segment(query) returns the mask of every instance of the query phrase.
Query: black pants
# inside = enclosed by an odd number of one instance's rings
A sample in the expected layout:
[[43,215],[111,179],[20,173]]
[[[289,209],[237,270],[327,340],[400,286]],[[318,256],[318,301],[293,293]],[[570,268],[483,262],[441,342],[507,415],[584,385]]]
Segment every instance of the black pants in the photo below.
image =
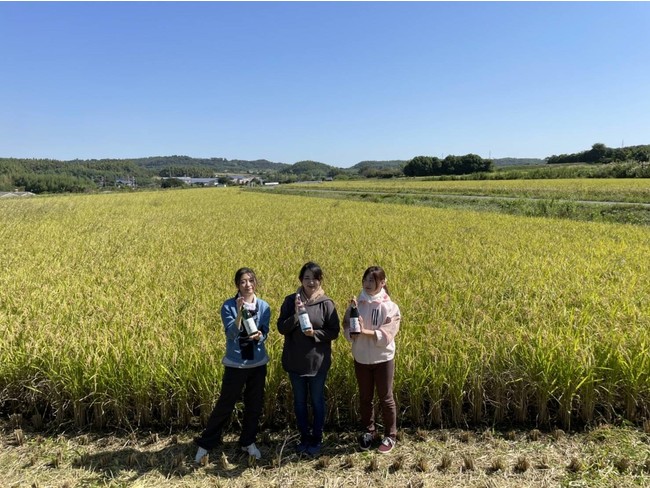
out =
[[200,437],[195,438],[195,443],[204,448],[209,450],[221,443],[222,433],[229,422],[236,403],[241,397],[243,392],[244,411],[242,425],[242,429],[239,440],[240,446],[247,446],[255,442],[258,429],[258,424],[263,408],[264,390],[267,366],[264,365],[252,368],[239,368],[225,367],[220,394],[219,398],[211,414],[206,427]]

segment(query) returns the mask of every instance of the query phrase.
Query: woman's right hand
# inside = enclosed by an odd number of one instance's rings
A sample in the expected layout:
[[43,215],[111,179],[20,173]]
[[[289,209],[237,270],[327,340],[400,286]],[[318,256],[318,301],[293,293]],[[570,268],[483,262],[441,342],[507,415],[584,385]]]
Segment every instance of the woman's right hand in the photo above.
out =
[[299,313],[299,309],[303,304],[299,293],[297,293],[295,297],[294,306],[294,312],[296,320],[298,319]]
[[240,296],[239,296],[236,301],[237,307],[237,315],[235,321],[237,328],[241,330],[242,328],[242,308],[245,302],[245,301],[244,297]]

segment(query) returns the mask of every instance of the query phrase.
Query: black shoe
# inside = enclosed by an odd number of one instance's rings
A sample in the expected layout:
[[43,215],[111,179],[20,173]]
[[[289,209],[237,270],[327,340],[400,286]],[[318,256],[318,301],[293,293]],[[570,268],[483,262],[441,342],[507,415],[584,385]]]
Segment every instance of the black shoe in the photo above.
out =
[[310,444],[306,451],[307,455],[313,458],[316,458],[320,456],[320,453],[322,448],[322,444],[319,442],[315,443]]
[[309,446],[308,442],[302,441],[296,447],[296,453],[301,455],[302,454],[306,454],[308,450]]
[[361,450],[366,450],[370,449],[371,446],[373,441],[374,436],[371,432],[367,432],[359,436],[359,446]]

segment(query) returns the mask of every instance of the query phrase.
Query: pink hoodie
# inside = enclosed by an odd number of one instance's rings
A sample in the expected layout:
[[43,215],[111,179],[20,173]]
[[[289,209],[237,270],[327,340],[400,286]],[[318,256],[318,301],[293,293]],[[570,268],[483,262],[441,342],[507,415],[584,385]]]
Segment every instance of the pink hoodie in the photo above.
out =
[[346,311],[344,318],[344,335],[348,341],[352,343],[352,353],[355,360],[362,364],[375,364],[388,361],[394,358],[395,350],[395,337],[398,333],[401,319],[399,307],[392,301],[383,288],[377,295],[370,296],[363,290],[357,300],[359,313],[363,320],[365,329],[374,329],[374,336],[362,334],[355,339],[350,339],[349,326],[350,306]]

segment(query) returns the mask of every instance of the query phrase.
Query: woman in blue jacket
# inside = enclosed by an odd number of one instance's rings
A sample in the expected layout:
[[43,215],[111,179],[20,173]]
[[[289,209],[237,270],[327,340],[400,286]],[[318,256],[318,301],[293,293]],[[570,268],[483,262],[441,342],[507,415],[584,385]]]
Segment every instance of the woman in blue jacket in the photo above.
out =
[[[249,268],[242,268],[236,271],[234,281],[238,291],[236,296],[227,300],[220,309],[226,338],[226,351],[222,362],[225,366],[219,399],[212,412],[205,429],[194,441],[199,447],[194,461],[199,463],[209,450],[220,444],[223,430],[228,423],[237,401],[243,396],[244,408],[242,426],[239,443],[243,451],[260,459],[261,454],[255,443],[259,421],[263,408],[264,390],[268,359],[265,343],[269,330],[271,311],[268,303],[256,296],[257,281],[254,271]],[[253,320],[257,331],[252,334],[245,325],[244,314]]]

